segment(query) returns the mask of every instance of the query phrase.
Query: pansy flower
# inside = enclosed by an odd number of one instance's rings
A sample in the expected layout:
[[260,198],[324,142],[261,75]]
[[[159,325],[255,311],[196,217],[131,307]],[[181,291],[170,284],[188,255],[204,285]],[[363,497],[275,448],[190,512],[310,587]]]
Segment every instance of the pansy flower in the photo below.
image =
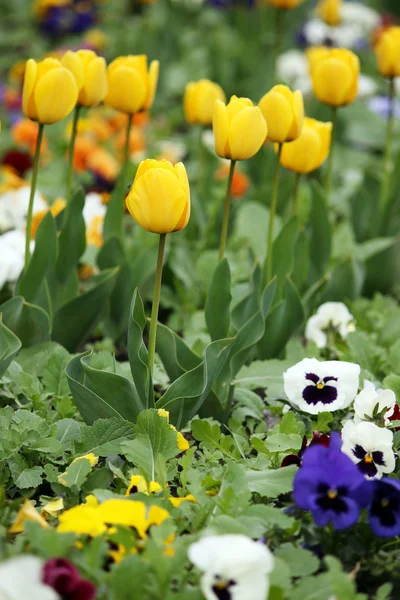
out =
[[352,460],[357,466],[361,473],[370,479],[381,478],[383,474],[392,472],[395,467],[395,456],[393,450],[393,434],[390,430],[379,427],[373,423],[369,422],[361,422],[357,424],[352,421],[348,421],[344,426],[342,432],[343,446],[343,450]]
[[316,314],[309,318],[306,325],[305,336],[307,340],[315,342],[318,348],[325,348],[328,344],[328,332],[332,332],[339,335],[344,340],[349,333],[355,330],[354,322],[354,318],[344,303],[340,302],[328,302],[319,306]]
[[331,436],[331,442],[328,448],[317,444],[305,451],[302,465],[294,478],[294,500],[301,509],[310,510],[317,525],[322,526],[332,523],[335,528],[339,530],[349,527],[358,520],[362,507],[368,503],[368,487],[363,476],[350,459],[340,449],[341,442],[339,434],[334,432]]
[[307,448],[317,444],[322,446],[329,447],[330,441],[330,436],[327,434],[321,434],[317,431],[313,431],[313,436],[309,443],[308,442],[307,436],[303,436],[302,446],[297,454],[287,455],[283,460],[280,467],[290,466],[288,465],[294,464],[300,467],[302,463],[302,458],[304,453]]
[[391,420],[397,420],[399,413],[399,408],[396,402],[396,397],[394,392],[388,389],[384,390],[376,390],[373,385],[368,385],[356,396],[354,403],[354,409],[355,413],[354,420],[356,424],[366,420],[370,422],[383,413],[383,424],[386,426],[390,425]]
[[373,494],[371,502],[368,508],[369,520],[372,531],[377,535],[384,537],[400,536],[400,481],[395,479],[385,477],[381,480],[372,482]]
[[354,399],[357,393],[359,382],[360,365],[342,361],[329,361],[321,362],[314,358],[306,358],[290,368],[283,374],[285,392],[290,402],[299,409],[310,414],[317,414],[321,412],[331,412],[348,407]]
[[269,583],[268,574],[272,571],[274,562],[272,554],[264,544],[252,540],[244,535],[226,534],[228,535],[212,536],[206,537],[191,545],[188,550],[189,560],[203,572],[201,579],[201,590],[207,600],[264,600],[268,597]]
[[71,600],[93,600],[95,597],[96,589],[92,582],[81,578],[80,574],[74,565],[65,559],[61,558],[55,558],[46,562],[43,567],[43,575],[42,579],[44,583],[52,588],[59,594],[61,598]]

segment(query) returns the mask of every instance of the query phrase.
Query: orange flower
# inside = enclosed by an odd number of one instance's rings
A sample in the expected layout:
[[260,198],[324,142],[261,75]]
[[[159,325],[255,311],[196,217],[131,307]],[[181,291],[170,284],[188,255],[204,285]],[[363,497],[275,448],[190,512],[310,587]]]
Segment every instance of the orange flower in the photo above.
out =
[[[29,153],[33,156],[35,152],[37,136],[39,127],[38,123],[24,117],[13,125],[11,131],[14,142],[23,146],[28,149]],[[41,147],[41,156],[47,151],[47,141],[44,134]]]
[[54,218],[64,209],[66,205],[66,201],[62,198],[57,198],[53,203],[48,210],[44,210],[37,213],[33,217],[31,231],[31,238],[34,239],[38,228],[45,215],[46,215],[49,209]]
[[[250,183],[249,178],[245,174],[240,172],[237,167],[233,175],[232,186],[232,197],[242,197],[247,191],[249,187]],[[229,174],[229,166],[224,165],[216,171],[215,176],[216,179],[219,180],[227,179]]]
[[[133,126],[130,133],[129,148],[129,152],[131,155],[137,152],[145,151],[145,137],[144,133],[142,129],[136,126]],[[124,149],[126,141],[126,130],[121,130],[117,135],[115,142],[117,149],[122,150]]]
[[118,163],[110,153],[104,148],[98,147],[88,156],[87,167],[104,179],[108,181],[113,181],[117,178],[120,168]]
[[84,171],[88,168],[88,164],[91,154],[95,151],[97,147],[95,142],[89,138],[82,135],[78,135],[75,141],[74,156],[74,162],[73,160],[74,169],[79,173]]

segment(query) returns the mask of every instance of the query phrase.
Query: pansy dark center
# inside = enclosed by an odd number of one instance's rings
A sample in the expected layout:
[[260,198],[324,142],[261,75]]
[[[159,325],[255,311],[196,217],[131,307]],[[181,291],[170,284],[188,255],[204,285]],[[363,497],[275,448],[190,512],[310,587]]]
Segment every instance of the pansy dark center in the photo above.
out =
[[329,405],[337,399],[338,392],[335,386],[329,384],[330,381],[338,381],[338,377],[328,376],[321,378],[314,373],[308,373],[304,376],[306,380],[312,382],[312,384],[306,386],[303,391],[302,395],[307,404],[315,405],[319,402]]
[[354,455],[359,461],[357,464],[358,467],[363,474],[369,477],[375,477],[378,472],[376,465],[381,466],[385,466],[385,462],[383,456],[383,452],[379,451],[366,451],[361,445],[357,444],[352,451]]
[[400,511],[400,502],[399,497],[395,494],[391,493],[391,491],[386,489],[376,495],[371,505],[371,516],[378,518],[383,527],[392,528],[395,524],[397,519],[396,515],[398,515]]
[[337,488],[333,488],[326,484],[322,483],[318,485],[317,491],[319,495],[317,500],[317,504],[324,510],[330,510],[338,514],[345,512],[347,512],[348,507],[346,502],[347,490],[346,486],[338,486]]
[[215,583],[212,589],[218,600],[232,600],[232,595],[230,589],[236,585],[236,581],[230,579],[228,580],[224,579],[217,575],[215,578]]

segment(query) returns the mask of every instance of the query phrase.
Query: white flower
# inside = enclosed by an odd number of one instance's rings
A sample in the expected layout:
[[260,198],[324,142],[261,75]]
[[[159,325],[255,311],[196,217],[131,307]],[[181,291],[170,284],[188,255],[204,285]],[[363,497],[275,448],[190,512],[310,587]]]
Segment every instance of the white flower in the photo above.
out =
[[364,383],[364,389],[359,393],[355,399],[354,406],[355,414],[354,421],[356,424],[364,421],[369,421],[373,417],[375,410],[379,413],[386,409],[384,417],[386,426],[390,424],[390,418],[394,413],[396,402],[396,398],[395,393],[391,390],[377,390],[373,389],[369,386],[365,387],[365,381]]
[[304,94],[310,93],[312,88],[309,70],[309,62],[304,52],[297,50],[290,50],[278,56],[277,65],[277,71],[278,79],[281,80],[291,87],[299,90]]
[[101,195],[92,191],[91,193],[87,194],[85,199],[85,203],[83,211],[83,215],[86,225],[89,226],[93,220],[99,217],[104,218],[106,211],[106,206],[103,204]]
[[393,434],[390,430],[379,427],[373,423],[367,422],[361,422],[357,424],[352,421],[347,421],[342,430],[342,436],[343,442],[342,449],[357,465],[361,472],[369,479],[380,478],[386,473],[391,473],[395,467],[395,456],[393,450]]
[[50,587],[42,583],[42,577],[43,561],[34,556],[29,555],[25,555],[10,559],[0,564],[0,600],[59,600],[60,596]]
[[[30,186],[25,186],[18,189],[8,191],[0,196],[0,229],[4,230],[11,229],[25,229],[29,203],[30,190]],[[35,192],[33,207],[33,214],[48,209],[48,205],[39,191]]]
[[189,558],[203,573],[201,580],[201,588],[206,600],[217,600],[224,598],[231,600],[264,600],[268,597],[269,583],[268,574],[272,571],[274,562],[272,554],[264,544],[256,542],[245,536],[233,535],[208,536],[190,546],[188,552]]
[[315,315],[310,318],[307,323],[305,332],[305,336],[308,341],[312,341],[316,343],[317,347],[322,348],[327,347],[328,338],[326,332],[327,329],[332,328],[339,333],[344,340],[347,337],[348,333],[355,330],[354,323],[354,318],[344,304],[340,302],[328,302],[320,305]]
[[375,79],[366,75],[360,74],[358,80],[358,91],[357,98],[362,99],[372,96],[377,93],[378,89],[378,85]]
[[174,164],[182,160],[186,153],[186,145],[181,139],[177,138],[166,140],[160,140],[157,144],[157,148],[160,154],[160,158],[168,160]]
[[283,373],[284,389],[289,401],[299,409],[310,414],[317,414],[321,412],[334,411],[348,407],[354,399],[358,391],[360,368],[358,364],[341,361],[329,361],[321,362],[314,358],[306,358],[301,361]]
[[23,269],[24,265],[25,241],[25,234],[21,231],[14,230],[7,232],[0,236],[0,291],[7,282],[16,282]]
[[359,26],[366,35],[370,34],[374,29],[380,25],[381,21],[381,17],[378,11],[370,8],[359,2],[344,2],[341,7],[341,14],[342,22]]

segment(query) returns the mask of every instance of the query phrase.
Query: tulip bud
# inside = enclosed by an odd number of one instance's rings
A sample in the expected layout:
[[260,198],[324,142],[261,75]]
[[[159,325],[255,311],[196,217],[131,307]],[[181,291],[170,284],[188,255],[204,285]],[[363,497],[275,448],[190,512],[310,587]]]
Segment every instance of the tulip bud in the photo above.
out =
[[304,0],[267,0],[267,3],[275,7],[285,9],[291,9],[295,8],[301,4]]
[[281,85],[276,85],[259,101],[259,107],[267,123],[268,129],[268,139],[275,142],[281,143],[291,141],[297,138],[300,134],[302,129],[304,117],[304,106],[302,93],[299,91],[292,92],[287,86]]
[[391,78],[400,76],[400,27],[390,27],[380,35],[380,36],[375,49],[379,71],[382,76]]
[[292,142],[283,144],[280,159],[282,165],[286,168],[297,173],[304,174],[309,173],[319,168],[328,157],[330,148],[331,141],[332,123],[325,123],[309,118],[305,118],[302,132],[298,138]]
[[74,76],[79,90],[78,101],[79,106],[92,107],[97,105],[104,100],[107,90],[107,76],[106,72],[107,66],[104,58],[97,56],[92,50],[80,50],[76,52],[67,51],[61,59],[61,64],[70,71]]
[[320,0],[320,1],[317,7],[317,13],[320,18],[326,23],[331,26],[338,25],[341,21],[341,16],[342,0]]
[[252,102],[247,98],[238,98],[233,95],[227,106],[221,100],[216,100],[214,107],[213,120],[213,127],[215,143],[215,150],[218,156],[235,160],[244,160],[250,158],[257,153],[265,140],[267,133],[267,126],[264,118],[259,108],[254,106]]
[[158,79],[159,65],[159,61],[153,61],[148,69],[146,55],[140,55],[136,56],[131,55],[127,56],[120,56],[110,63],[107,70],[108,90],[105,100],[106,104],[116,109],[129,114],[133,114],[151,107],[154,100]]
[[22,104],[24,115],[42,124],[50,124],[62,120],[72,111],[76,104],[78,96],[78,88],[72,73],[67,69],[57,60],[53,58],[47,58],[37,63],[34,59],[29,59],[26,64],[24,80]]
[[204,125],[208,125],[212,123],[214,104],[217,99],[225,103],[225,95],[221,87],[217,84],[207,79],[203,79],[197,82],[191,82],[187,84],[184,97],[184,105],[185,117],[188,123],[196,123]]
[[358,89],[358,81],[360,70],[359,58],[352,51],[345,49],[341,49],[315,48],[307,52],[310,64],[311,75],[314,94],[320,102],[336,107],[343,106],[351,103],[357,95]]
[[190,192],[186,169],[181,162],[173,166],[169,161],[161,160],[145,159],[139,166],[132,186],[126,199],[126,205],[131,215],[141,227],[153,233],[164,234],[180,230],[187,226],[190,215]]

